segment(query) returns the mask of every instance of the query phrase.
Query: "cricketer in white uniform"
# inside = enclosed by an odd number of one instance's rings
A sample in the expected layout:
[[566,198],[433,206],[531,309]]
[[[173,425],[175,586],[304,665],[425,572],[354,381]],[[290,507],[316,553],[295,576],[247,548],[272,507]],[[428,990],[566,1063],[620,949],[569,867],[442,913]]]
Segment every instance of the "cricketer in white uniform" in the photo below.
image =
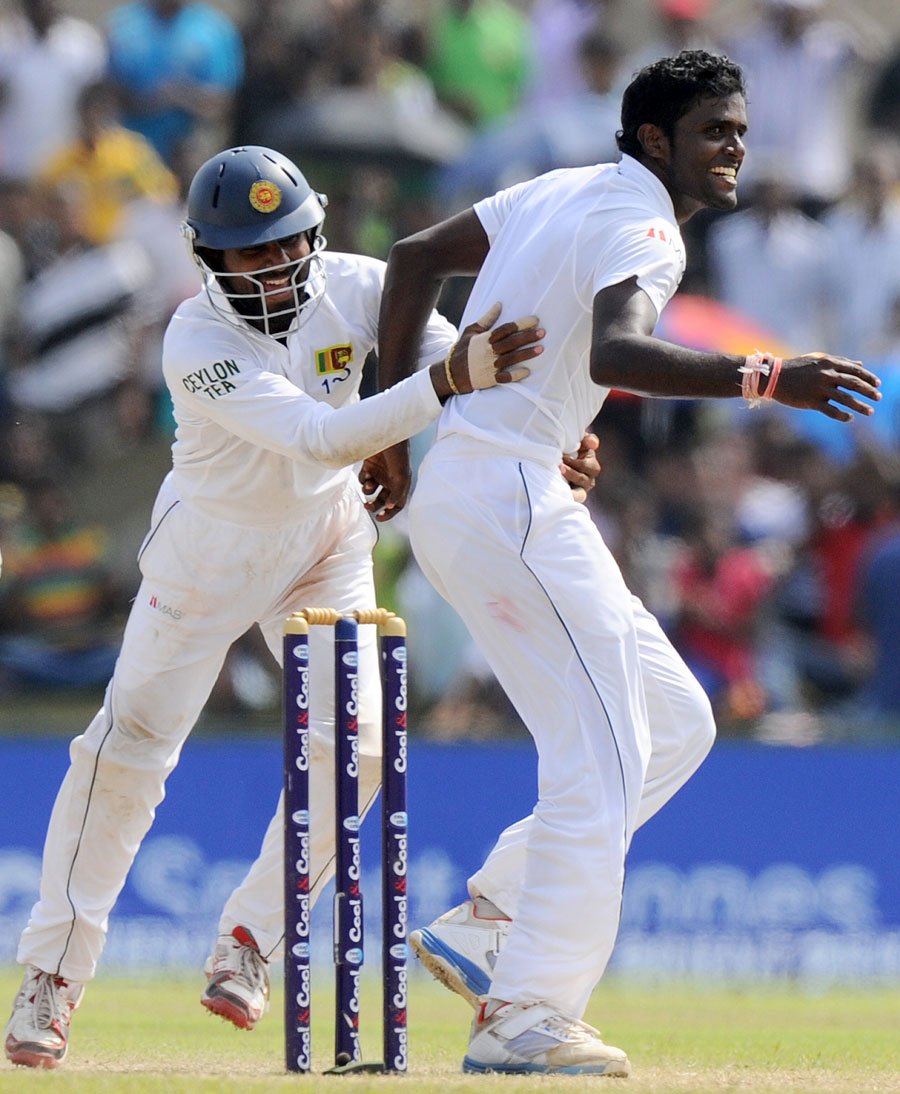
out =
[[[162,363],[177,422],[172,468],[161,485],[139,558],[142,580],[125,629],[121,652],[101,710],[71,746],[71,764],[55,803],[45,844],[40,894],[20,941],[17,960],[29,967],[7,1031],[6,1052],[13,1063],[53,1068],[65,1057],[70,1012],[80,1000],[82,984],[93,977],[105,940],[109,915],[164,793],[164,786],[220,672],[230,644],[256,623],[279,662],[284,617],[308,605],[349,611],[375,606],[371,552],[377,536],[351,464],[429,425],[442,408],[433,376],[444,377],[457,330],[436,312],[431,315],[417,357],[426,368],[390,391],[359,401],[362,366],[375,345],[384,263],[370,258],[322,251],[323,203],[291,162],[270,149],[229,149],[199,168],[188,199],[187,233],[203,262],[205,289],[179,306],[166,332]],[[215,987],[252,959],[259,975],[244,996],[208,990],[203,1003],[238,1024],[251,1028],[267,1003],[268,979],[261,964],[278,948],[283,929],[283,873],[281,800],[258,859],[222,911],[219,944],[207,970]],[[333,690],[325,629],[315,627],[311,636],[312,837],[311,858],[314,898],[333,873]],[[373,628],[360,629],[360,692],[361,814],[372,803],[380,781],[380,686]],[[276,248],[278,264],[254,274],[260,293],[244,298],[204,265],[214,247],[256,261]],[[249,299],[257,325],[250,325],[235,308]]]
[[491,246],[465,311],[473,315],[488,298],[524,302],[551,317],[541,362],[508,398],[468,397],[442,411],[436,441],[421,466],[409,511],[411,541],[418,563],[439,592],[457,609],[534,738],[539,752],[539,801],[532,814],[507,830],[470,884],[470,892],[488,895],[516,924],[495,965],[490,992],[498,999],[531,999],[549,1002],[565,1014],[580,1017],[611,955],[618,926],[626,853],[636,827],[658,810],[697,768],[714,741],[714,721],[706,696],[651,614],[627,587],[587,508],[574,504],[556,472],[561,452],[571,451],[609,393],[591,381],[588,363],[594,295],[632,274],[660,311],[678,287],[686,257],[666,189],[646,168],[626,155],[621,163],[559,171],[502,192],[474,206]]
[[[628,1058],[580,1020],[611,955],[619,922],[626,856],[635,830],[658,811],[699,766],[714,741],[714,721],[708,699],[651,614],[631,592],[585,507],[574,504],[556,471],[562,453],[572,451],[613,386],[655,395],[773,398],[779,375],[778,400],[849,420],[831,401],[863,414],[872,410],[841,386],[873,399],[878,379],[855,363],[818,354],[770,365],[762,360],[687,350],[652,338],[654,324],[680,282],[686,264],[680,225],[702,207],[733,208],[747,122],[741,72],[728,59],[690,50],[642,70],[624,95],[621,162],[556,171],[512,187],[393,246],[383,296],[379,356],[388,379],[405,373],[403,339],[421,324],[441,278],[456,273],[478,274],[462,322],[495,300],[540,315],[547,328],[543,354],[522,383],[453,400],[440,415],[436,441],[422,463],[408,514],[412,549],[426,576],[461,616],[532,735],[538,750],[538,801],[531,814],[506,830],[469,884],[470,900],[409,937],[417,954],[437,977],[478,1006],[463,1067],[467,1071],[629,1074]],[[768,377],[763,395],[746,383]]]

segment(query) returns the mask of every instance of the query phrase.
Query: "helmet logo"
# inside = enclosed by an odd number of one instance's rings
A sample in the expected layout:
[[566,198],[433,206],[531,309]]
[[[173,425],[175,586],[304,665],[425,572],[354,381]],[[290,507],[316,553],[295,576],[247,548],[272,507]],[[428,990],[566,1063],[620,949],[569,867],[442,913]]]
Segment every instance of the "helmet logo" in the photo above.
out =
[[282,198],[281,191],[277,185],[268,180],[263,179],[254,182],[249,191],[249,202],[258,211],[262,213],[270,213],[275,211],[280,205]]

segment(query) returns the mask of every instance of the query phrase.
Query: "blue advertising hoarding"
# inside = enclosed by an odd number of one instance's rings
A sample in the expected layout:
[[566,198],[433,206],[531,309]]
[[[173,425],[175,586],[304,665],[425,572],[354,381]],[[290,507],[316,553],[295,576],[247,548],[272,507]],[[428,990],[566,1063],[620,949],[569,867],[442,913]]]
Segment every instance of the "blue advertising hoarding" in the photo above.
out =
[[[621,930],[612,968],[623,976],[738,981],[787,978],[805,982],[900,983],[900,748],[777,748],[721,742],[682,792],[636,834],[628,865]],[[280,747],[275,739],[196,739],[189,741],[113,914],[104,966],[130,968],[151,965],[200,967],[211,946],[221,905],[254,856],[276,800],[281,768]],[[466,876],[477,867],[502,828],[530,811],[535,791],[535,754],[530,745],[442,745],[414,741],[410,754],[410,884],[412,925],[425,923],[464,897]],[[41,847],[52,801],[69,759],[64,741],[0,741],[0,925],[0,961],[13,962],[17,938],[37,893]],[[368,929],[378,931],[377,821],[363,825],[364,888]],[[328,955],[327,903],[317,909],[320,958]]]

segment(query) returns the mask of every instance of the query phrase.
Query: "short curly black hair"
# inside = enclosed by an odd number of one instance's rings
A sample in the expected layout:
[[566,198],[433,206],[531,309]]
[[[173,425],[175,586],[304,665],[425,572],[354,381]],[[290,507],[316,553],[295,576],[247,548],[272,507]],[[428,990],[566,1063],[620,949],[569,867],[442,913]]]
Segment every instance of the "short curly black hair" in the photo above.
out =
[[639,128],[646,123],[656,124],[671,140],[677,121],[702,99],[726,97],[738,93],[746,96],[746,88],[741,68],[725,56],[715,55],[703,50],[685,50],[674,56],[664,57],[641,69],[634,77],[623,94],[621,113],[621,130],[615,135],[619,150],[635,157],[643,151],[638,135]]

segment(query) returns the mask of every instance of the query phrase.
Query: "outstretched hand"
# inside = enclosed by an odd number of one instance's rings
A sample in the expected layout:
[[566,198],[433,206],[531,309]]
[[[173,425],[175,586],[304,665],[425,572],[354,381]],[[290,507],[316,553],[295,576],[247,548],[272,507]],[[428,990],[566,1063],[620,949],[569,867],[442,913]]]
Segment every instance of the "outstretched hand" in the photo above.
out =
[[844,422],[852,421],[853,413],[865,416],[873,415],[875,407],[862,399],[878,402],[881,398],[880,379],[860,362],[819,352],[812,352],[796,358],[784,360],[780,377],[774,396],[774,401],[797,408],[816,410],[833,419]]
[[600,443],[598,436],[588,430],[582,438],[578,451],[574,457],[564,454],[560,469],[561,473],[572,489],[572,495],[575,500],[582,503],[586,500],[588,493],[594,488],[601,470],[601,465],[597,456]]
[[528,376],[531,372],[524,363],[543,353],[543,347],[539,344],[547,332],[539,326],[538,316],[526,316],[491,329],[499,317],[503,305],[496,303],[487,313],[464,329],[450,356],[448,367],[458,394],[465,394],[500,384],[516,382]]

